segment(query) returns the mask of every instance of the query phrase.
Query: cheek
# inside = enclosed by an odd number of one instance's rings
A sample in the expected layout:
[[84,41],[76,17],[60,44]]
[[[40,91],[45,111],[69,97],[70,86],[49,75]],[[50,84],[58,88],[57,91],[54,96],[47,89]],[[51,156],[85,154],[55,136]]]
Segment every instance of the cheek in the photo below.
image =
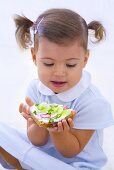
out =
[[38,74],[39,78],[46,79],[48,79],[49,75],[51,74],[49,69],[48,69],[42,65],[38,65],[37,70],[38,70]]
[[80,78],[82,74],[82,70],[83,70],[81,65],[78,65],[73,71],[69,72],[69,79],[73,82],[77,82]]
[[50,75],[46,74],[48,73],[42,70],[39,70],[38,73],[38,77],[40,80],[41,81],[45,84],[46,81],[47,83],[49,76]]

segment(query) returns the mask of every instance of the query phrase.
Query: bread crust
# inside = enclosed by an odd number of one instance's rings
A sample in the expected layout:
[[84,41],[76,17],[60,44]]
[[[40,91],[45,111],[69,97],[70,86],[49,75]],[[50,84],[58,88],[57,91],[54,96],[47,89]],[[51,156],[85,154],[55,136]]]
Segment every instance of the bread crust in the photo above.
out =
[[[38,124],[38,126],[46,128],[51,127],[52,127],[56,126],[58,122],[49,123],[45,123],[37,118],[32,114],[31,115],[32,119]],[[75,119],[74,118],[76,114],[77,113],[73,110],[74,111],[71,111],[70,115],[68,115],[65,119],[67,120],[69,118]]]

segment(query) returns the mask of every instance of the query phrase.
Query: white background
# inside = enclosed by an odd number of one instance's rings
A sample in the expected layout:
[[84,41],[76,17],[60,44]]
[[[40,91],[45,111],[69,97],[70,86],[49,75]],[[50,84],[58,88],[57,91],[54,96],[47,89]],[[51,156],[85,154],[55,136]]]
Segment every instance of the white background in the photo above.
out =
[[[0,0],[0,111],[0,120],[14,125],[21,129],[25,128],[25,121],[20,115],[18,111],[18,107],[20,102],[25,100],[24,99],[27,85],[29,84],[30,80],[37,77],[36,72],[35,66],[33,65],[29,51],[20,51],[16,43],[15,38],[15,26],[13,20],[14,14],[23,14],[31,19],[35,21],[38,15],[45,10],[49,8],[58,8],[56,7],[64,8],[68,8],[73,10],[79,13],[88,23],[93,20],[97,20],[101,21],[106,29],[107,35],[106,40],[98,45],[94,45],[90,44],[89,46],[90,52],[91,50],[89,63],[87,65],[86,70],[90,71],[92,75],[92,80],[99,88],[103,94],[111,104],[113,113],[114,113],[114,51],[114,0],[33,0],[29,1],[25,0]],[[114,134],[114,127],[110,127],[105,130],[104,143],[104,148],[109,158],[108,163],[105,168],[105,170],[114,170]],[[0,166],[0,170],[2,169]]]

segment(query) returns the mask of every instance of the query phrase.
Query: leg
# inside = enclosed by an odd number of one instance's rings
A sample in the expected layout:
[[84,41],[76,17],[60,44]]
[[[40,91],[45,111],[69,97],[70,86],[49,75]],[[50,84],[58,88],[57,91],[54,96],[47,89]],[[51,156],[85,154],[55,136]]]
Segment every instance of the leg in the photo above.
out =
[[23,170],[23,169],[20,164],[18,160],[6,151],[1,147],[0,148],[0,155],[2,158],[3,159],[11,165],[18,170]]

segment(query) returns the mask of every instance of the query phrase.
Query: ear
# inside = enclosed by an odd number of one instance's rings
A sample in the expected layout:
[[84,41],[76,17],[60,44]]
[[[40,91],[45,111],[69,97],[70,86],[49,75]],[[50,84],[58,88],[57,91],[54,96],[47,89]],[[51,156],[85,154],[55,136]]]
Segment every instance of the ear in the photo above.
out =
[[89,55],[89,50],[87,50],[85,54],[84,61],[84,67],[85,67],[88,61]]
[[34,48],[31,48],[31,51],[32,59],[35,65],[36,65],[36,53]]

